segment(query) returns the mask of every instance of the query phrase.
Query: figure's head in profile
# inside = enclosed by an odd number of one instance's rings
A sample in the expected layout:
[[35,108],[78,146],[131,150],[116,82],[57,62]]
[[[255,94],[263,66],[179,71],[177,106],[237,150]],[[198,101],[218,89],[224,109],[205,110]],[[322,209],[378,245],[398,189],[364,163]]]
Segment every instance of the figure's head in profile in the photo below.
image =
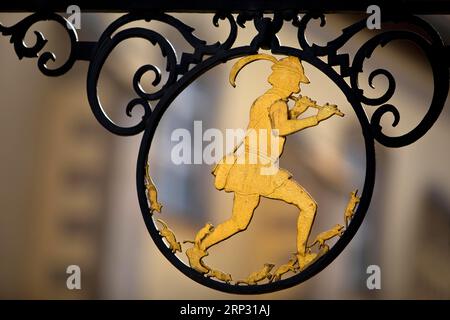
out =
[[265,54],[257,54],[242,58],[236,62],[231,71],[230,76],[230,82],[233,87],[235,87],[235,80],[240,70],[250,63],[259,60],[267,60],[273,62],[272,71],[267,81],[272,85],[272,87],[282,92],[288,97],[293,94],[299,93],[301,89],[300,87],[301,83],[308,84],[309,80],[305,75],[303,66],[299,58],[291,56],[278,60],[273,56]]

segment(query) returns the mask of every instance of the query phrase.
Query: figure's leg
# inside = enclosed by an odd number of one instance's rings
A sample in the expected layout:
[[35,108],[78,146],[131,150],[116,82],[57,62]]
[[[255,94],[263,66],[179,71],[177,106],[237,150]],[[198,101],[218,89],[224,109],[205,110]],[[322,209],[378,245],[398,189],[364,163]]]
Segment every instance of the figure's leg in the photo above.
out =
[[239,232],[246,230],[253,216],[254,211],[259,203],[259,195],[240,195],[235,193],[234,198],[232,214],[231,218],[215,227],[211,233],[201,242],[200,248],[205,251],[209,248],[230,237]]
[[259,203],[259,195],[240,195],[235,193],[233,205],[232,217],[228,220],[214,228],[212,232],[201,242],[199,246],[196,245],[185,252],[188,257],[190,266],[201,273],[205,273],[209,272],[209,268],[200,260],[208,255],[207,250],[209,247],[213,246],[237,233],[246,229],[252,219],[254,211]]
[[274,199],[281,200],[294,205],[300,210],[300,213],[297,222],[297,244],[298,256],[297,256],[300,269],[303,269],[305,266],[316,258],[316,254],[307,252],[307,242],[311,232],[317,209],[317,205],[313,198],[310,196],[306,190],[293,180],[289,179],[272,193],[266,196],[266,197]]

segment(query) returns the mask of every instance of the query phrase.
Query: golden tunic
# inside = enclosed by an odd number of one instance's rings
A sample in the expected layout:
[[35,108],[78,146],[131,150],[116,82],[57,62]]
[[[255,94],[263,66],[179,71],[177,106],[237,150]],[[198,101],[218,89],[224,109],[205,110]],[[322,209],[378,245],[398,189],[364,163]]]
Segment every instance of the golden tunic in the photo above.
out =
[[[264,196],[270,194],[292,176],[288,171],[277,167],[278,156],[282,153],[285,140],[284,137],[277,136],[272,133],[272,122],[270,116],[270,108],[274,103],[282,101],[280,96],[271,93],[263,95],[254,102],[250,111],[250,121],[246,135],[244,139],[244,152],[238,156],[235,151],[231,154],[224,157],[217,163],[212,172],[215,177],[215,187],[219,190],[224,190],[227,192],[235,192],[241,194],[250,195],[255,194]],[[277,150],[272,150],[273,138],[278,143]],[[256,135],[256,139],[249,134],[252,130]],[[261,133],[264,140],[261,142]],[[256,145],[252,145],[252,141],[254,144],[256,140]]]

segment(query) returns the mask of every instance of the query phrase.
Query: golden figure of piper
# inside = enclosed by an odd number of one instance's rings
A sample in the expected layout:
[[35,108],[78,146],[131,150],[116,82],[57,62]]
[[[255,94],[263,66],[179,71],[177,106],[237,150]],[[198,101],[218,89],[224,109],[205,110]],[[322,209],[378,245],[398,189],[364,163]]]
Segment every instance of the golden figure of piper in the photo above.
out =
[[[248,130],[253,130],[266,132],[265,139],[259,139],[256,154],[257,160],[264,160],[251,165],[247,160],[253,155],[250,135],[246,135],[243,142],[244,150],[243,155],[237,155],[236,150],[230,155],[225,156],[214,168],[215,186],[218,190],[235,193],[231,218],[215,227],[206,235],[202,235],[202,240],[186,251],[190,266],[201,273],[206,274],[211,270],[202,260],[208,253],[209,248],[246,229],[252,218],[261,196],[272,199],[281,200],[289,204],[295,205],[299,210],[297,225],[297,257],[299,268],[303,269],[317,258],[317,254],[307,250],[307,243],[317,210],[317,204],[307,191],[294,180],[289,172],[280,168],[273,174],[262,174],[262,169],[272,168],[282,153],[287,136],[317,125],[321,122],[335,115],[343,117],[345,115],[334,105],[327,104],[320,106],[306,96],[297,98],[292,95],[300,93],[300,83],[308,84],[309,80],[305,75],[301,61],[296,57],[290,56],[280,60],[270,55],[264,54],[258,54],[241,58],[233,67],[230,74],[230,82],[234,87],[236,77],[242,68],[253,61],[266,60],[273,62],[271,75],[267,78],[272,87],[256,100],[251,107]],[[319,112],[314,116],[296,119],[309,108],[316,108]],[[287,103],[290,99],[295,101],[295,105],[290,111]],[[273,139],[277,139],[277,148],[273,148]]]

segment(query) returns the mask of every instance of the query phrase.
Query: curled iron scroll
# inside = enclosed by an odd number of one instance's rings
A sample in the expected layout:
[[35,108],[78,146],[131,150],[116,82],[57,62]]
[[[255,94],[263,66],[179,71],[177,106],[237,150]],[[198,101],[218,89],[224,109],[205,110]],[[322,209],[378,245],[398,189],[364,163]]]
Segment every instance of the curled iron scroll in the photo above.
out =
[[[209,45],[192,34],[195,30],[172,16],[165,14],[127,14],[111,24],[100,37],[95,55],[89,67],[87,84],[88,98],[93,112],[99,122],[108,130],[116,134],[125,136],[138,134],[144,130],[146,121],[152,112],[151,102],[162,98],[176,81],[179,76],[188,72],[190,65],[201,63],[204,55],[211,55],[231,47],[236,39],[237,27],[231,15],[217,14],[213,17],[213,25],[219,27],[219,20],[228,20],[231,26],[229,35],[223,43],[218,42]],[[166,58],[167,64],[165,69],[168,73],[168,78],[158,91],[149,93],[144,90],[141,81],[143,76],[148,72],[154,73],[153,87],[159,86],[161,79],[160,67],[150,64],[142,65],[134,75],[132,85],[138,97],[130,101],[125,109],[128,116],[132,116],[131,112],[138,105],[142,107],[144,111],[143,117],[136,125],[129,127],[122,127],[111,120],[103,109],[97,91],[99,77],[104,64],[113,50],[122,42],[132,38],[140,38],[160,47],[162,56]],[[157,21],[162,22],[176,29],[193,48],[194,53],[183,53],[179,63],[175,49],[167,39],[162,35],[150,29],[135,27],[117,31],[129,23],[136,21]]]
[[[445,45],[437,32],[426,21],[414,16],[401,17],[383,17],[383,23],[392,24],[406,23],[412,27],[408,30],[383,30],[365,43],[358,50],[352,62],[348,54],[341,54],[337,52],[355,35],[366,27],[366,21],[362,20],[344,29],[341,36],[331,41],[325,46],[319,46],[315,44],[309,44],[305,32],[310,22],[315,19],[320,19],[320,26],[325,28],[326,22],[325,16],[320,14],[307,14],[301,19],[294,20],[294,25],[299,27],[298,35],[299,43],[303,49],[309,54],[320,57],[327,57],[330,65],[340,67],[340,76],[345,77],[350,77],[351,85],[356,98],[364,105],[378,107],[373,114],[371,121],[372,130],[376,140],[387,147],[401,147],[413,143],[422,137],[432,126],[439,116],[445,103],[449,87],[449,71],[443,66],[448,65],[444,59]],[[368,78],[369,85],[373,88],[373,81],[375,77],[382,76],[388,80],[388,86],[386,92],[378,98],[370,98],[364,95],[363,91],[359,88],[358,77],[363,70],[363,65],[366,60],[370,59],[375,49],[379,46],[383,47],[394,40],[406,40],[412,42],[421,49],[427,58],[432,70],[434,86],[433,98],[426,114],[417,126],[404,135],[396,137],[390,137],[382,132],[381,119],[387,113],[391,113],[394,117],[393,128],[399,123],[401,114],[397,107],[387,103],[394,95],[396,88],[396,83],[393,75],[387,70],[382,68],[372,71]]]
[[[75,29],[68,20],[57,14],[53,13],[35,13],[25,18],[16,24],[10,27],[6,27],[0,24],[0,33],[6,36],[11,36],[10,41],[14,46],[15,51],[19,59],[26,58],[38,58],[38,68],[45,76],[59,76],[69,71],[76,61],[76,44],[78,40],[77,34]],[[49,61],[56,62],[56,57],[54,53],[47,51],[41,54],[40,53],[44,48],[47,42],[47,40],[42,32],[34,31],[36,40],[33,46],[27,46],[25,43],[25,39],[26,35],[33,25],[42,21],[52,21],[56,22],[64,28],[68,35],[70,40],[70,53],[65,63],[58,67],[53,69],[48,66]]]

